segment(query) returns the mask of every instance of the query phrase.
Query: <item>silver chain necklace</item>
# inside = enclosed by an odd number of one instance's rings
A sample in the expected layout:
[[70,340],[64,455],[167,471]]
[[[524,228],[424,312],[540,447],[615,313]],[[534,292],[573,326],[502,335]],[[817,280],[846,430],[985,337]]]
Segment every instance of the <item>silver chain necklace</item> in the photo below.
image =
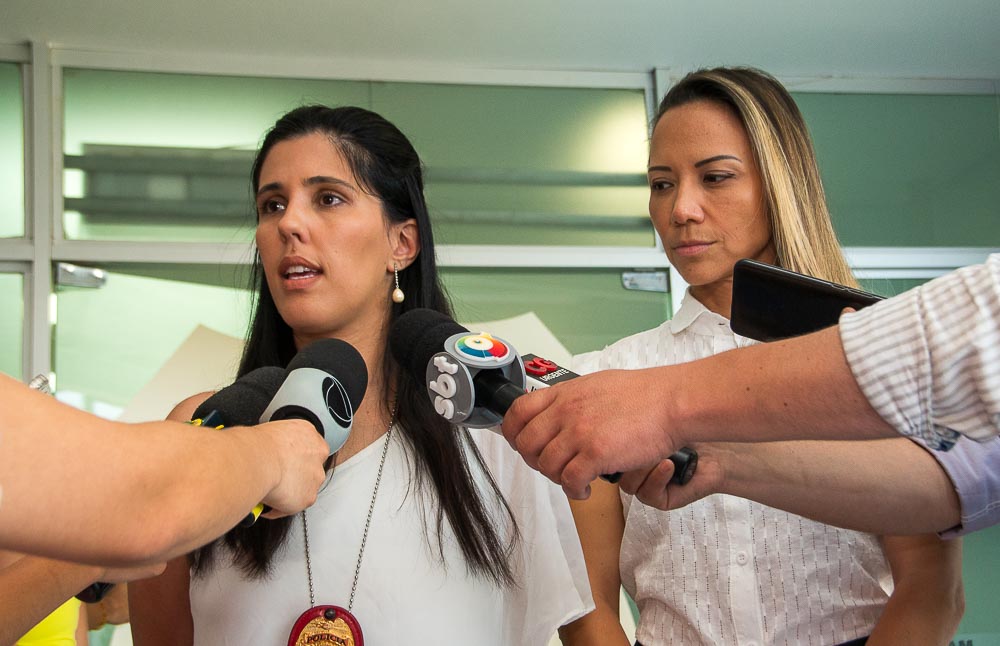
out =
[[[358,555],[347,610],[351,612],[359,579],[360,570],[374,509],[376,499],[386,459],[396,413],[396,407],[394,406],[390,418],[379,466]],[[310,607],[315,607],[314,585],[312,572],[306,511],[302,510],[305,556],[310,602]]]

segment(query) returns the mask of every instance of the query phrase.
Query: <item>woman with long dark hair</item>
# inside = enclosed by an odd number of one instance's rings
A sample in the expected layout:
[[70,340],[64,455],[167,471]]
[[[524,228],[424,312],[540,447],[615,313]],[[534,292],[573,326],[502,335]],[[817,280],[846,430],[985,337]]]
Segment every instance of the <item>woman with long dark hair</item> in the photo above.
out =
[[[439,281],[419,157],[403,133],[380,116],[362,108],[309,106],[285,114],[267,134],[253,165],[252,187],[257,209],[256,307],[238,374],[264,366],[285,366],[301,347],[322,338],[339,338],[359,349],[369,372],[368,388],[346,443],[331,459],[331,476],[314,507],[292,518],[259,521],[169,565],[162,577],[132,587],[130,598],[135,644],[197,644],[360,643],[361,633],[369,644],[544,644],[560,624],[584,613],[591,602],[579,545],[562,491],[528,469],[498,434],[453,427],[435,413],[423,385],[399,368],[386,350],[388,329],[400,314],[416,307],[451,313]],[[206,393],[180,403],[170,417],[187,421]]]

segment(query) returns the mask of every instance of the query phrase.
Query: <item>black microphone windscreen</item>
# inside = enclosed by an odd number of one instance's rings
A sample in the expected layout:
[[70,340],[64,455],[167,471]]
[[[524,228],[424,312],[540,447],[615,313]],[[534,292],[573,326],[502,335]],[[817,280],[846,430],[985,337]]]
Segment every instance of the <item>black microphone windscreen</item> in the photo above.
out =
[[275,395],[285,379],[286,371],[278,366],[269,366],[256,369],[246,374],[231,385],[220,390],[203,402],[194,413],[194,419],[203,419],[213,411],[217,412],[226,426],[248,426],[258,424],[261,415]]
[[447,315],[430,309],[418,308],[402,313],[392,325],[389,334],[390,349],[396,361],[419,380],[423,381],[430,360],[437,353],[443,351],[445,340],[456,334],[469,332]]
[[317,369],[335,377],[345,389],[353,411],[357,411],[364,397],[368,380],[367,368],[363,358],[353,346],[341,339],[322,339],[312,343],[300,350],[287,366],[288,372],[300,368],[312,368]]

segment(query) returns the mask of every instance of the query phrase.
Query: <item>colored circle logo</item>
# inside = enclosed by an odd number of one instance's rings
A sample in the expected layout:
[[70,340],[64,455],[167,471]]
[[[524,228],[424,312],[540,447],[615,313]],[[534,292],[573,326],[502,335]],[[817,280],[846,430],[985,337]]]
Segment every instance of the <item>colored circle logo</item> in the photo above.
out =
[[456,341],[456,347],[457,351],[470,357],[481,359],[493,359],[498,361],[503,359],[508,355],[509,351],[508,347],[501,341],[486,333],[465,335]]

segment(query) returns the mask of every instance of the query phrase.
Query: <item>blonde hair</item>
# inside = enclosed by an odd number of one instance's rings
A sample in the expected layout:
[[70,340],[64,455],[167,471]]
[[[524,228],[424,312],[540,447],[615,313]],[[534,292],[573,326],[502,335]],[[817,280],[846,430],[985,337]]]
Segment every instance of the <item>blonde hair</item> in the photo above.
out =
[[802,115],[788,91],[774,78],[761,70],[743,67],[720,67],[692,72],[671,88],[660,103],[654,123],[670,108],[702,100],[711,101],[730,107],[740,120],[748,136],[762,182],[766,210],[776,251],[778,265],[791,270],[850,286],[858,286],[833,230],[812,142]]

